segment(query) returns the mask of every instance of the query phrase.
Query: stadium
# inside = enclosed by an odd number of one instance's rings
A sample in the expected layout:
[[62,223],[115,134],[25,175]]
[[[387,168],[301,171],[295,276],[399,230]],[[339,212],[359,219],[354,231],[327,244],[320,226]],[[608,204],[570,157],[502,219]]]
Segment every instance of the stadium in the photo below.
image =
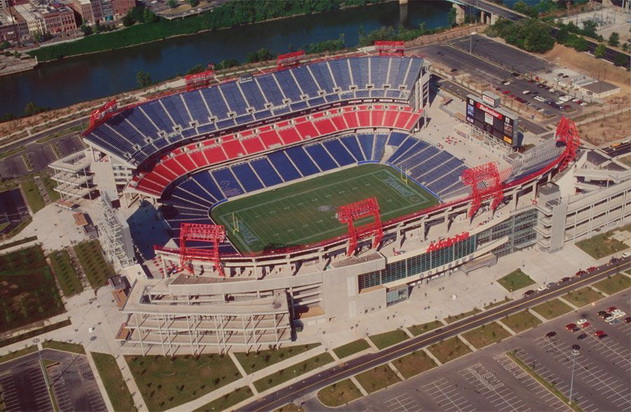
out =
[[[94,180],[102,189],[108,181],[125,209],[146,201],[156,206],[171,239],[155,246],[155,258],[144,265],[152,273],[136,278],[121,310],[128,315],[116,338],[128,345],[139,345],[145,353],[156,347],[164,354],[210,350],[253,350],[290,343],[303,328],[388,307],[405,300],[435,277],[492,265],[497,258],[538,244],[552,251],[568,239],[566,231],[559,235],[538,203],[540,187],[549,200],[560,200],[560,191],[552,179],[568,172],[568,166],[581,156],[579,136],[572,122],[563,118],[553,137],[520,154],[507,145],[514,133],[500,137],[478,131],[463,119],[453,121],[461,148],[450,150],[430,139],[426,109],[433,100],[427,63],[422,58],[405,56],[400,43],[379,41],[373,53],[301,63],[301,52],[280,56],[277,70],[235,78],[211,85],[212,71],[187,77],[187,90],[119,109],[113,101],[94,113],[84,137],[89,149]],[[605,213],[589,205],[577,211],[563,209],[564,216],[575,211],[574,238],[628,218],[627,185],[613,185],[598,194],[608,199]],[[494,158],[490,162],[466,154],[473,145]],[[589,215],[584,226],[577,216],[587,210]],[[502,112],[485,109],[499,120]],[[121,242],[131,242],[127,234]]]

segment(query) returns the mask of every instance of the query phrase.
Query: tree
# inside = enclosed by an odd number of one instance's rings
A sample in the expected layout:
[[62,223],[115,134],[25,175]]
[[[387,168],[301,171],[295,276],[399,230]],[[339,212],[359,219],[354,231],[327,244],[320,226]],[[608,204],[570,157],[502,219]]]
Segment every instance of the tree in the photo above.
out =
[[258,50],[259,51],[249,53],[246,57],[246,61],[247,63],[251,63],[265,61],[273,59],[275,56],[268,50],[264,48],[262,48]]
[[153,23],[157,21],[158,20],[158,16],[152,11],[148,8],[145,8],[143,14],[143,22],[146,23]]
[[138,85],[140,88],[144,88],[150,86],[153,82],[150,74],[142,71],[139,71],[136,76]]
[[224,59],[218,64],[214,67],[218,70],[227,69],[232,67],[236,67],[240,65],[239,61],[235,59]]
[[600,43],[594,50],[594,56],[598,58],[601,58],[605,56],[606,52],[606,47],[604,44]]
[[199,64],[192,67],[188,70],[186,74],[188,75],[193,74],[204,72],[207,69],[201,64]]
[[193,8],[198,6],[199,4],[199,0],[188,0],[189,5]]
[[89,26],[85,24],[84,23],[81,27],[80,25],[80,30],[83,32],[84,36],[88,36],[92,34],[93,34],[93,29]]
[[449,11],[448,14],[448,23],[449,27],[452,27],[456,26],[456,18],[457,16],[456,9],[452,7]]
[[627,56],[623,53],[617,53],[614,57],[614,65],[617,66],[627,66],[629,63],[629,57]]
[[122,22],[124,27],[128,27],[134,24],[135,22],[134,20],[129,13],[122,18]]
[[33,102],[29,102],[25,105],[24,112],[25,116],[31,116],[45,111],[48,109],[39,106]]
[[620,38],[619,33],[615,32],[612,32],[608,40],[608,44],[612,46],[618,46]]
[[167,3],[170,8],[174,8],[178,7],[178,3],[177,0],[168,0],[168,3]]

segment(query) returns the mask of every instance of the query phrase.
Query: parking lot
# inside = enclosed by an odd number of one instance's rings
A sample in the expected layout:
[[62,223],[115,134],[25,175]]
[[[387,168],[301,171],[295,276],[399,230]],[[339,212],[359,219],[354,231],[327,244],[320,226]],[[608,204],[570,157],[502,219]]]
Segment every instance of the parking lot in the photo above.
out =
[[52,363],[48,368],[48,381],[52,388],[59,410],[64,411],[107,411],[106,407],[86,357],[87,356],[46,349],[39,353],[33,353],[10,362],[0,364],[0,384],[7,411],[54,411],[48,392],[47,384],[40,366],[39,357]]
[[[453,361],[389,388],[360,399],[348,405],[349,409],[367,411],[387,410],[401,412],[427,410],[456,411],[490,410],[551,411],[571,410],[568,406],[509,357],[511,353],[568,398],[572,389],[572,398],[584,411],[605,410],[631,410],[631,384],[629,377],[631,370],[631,352],[629,346],[631,339],[631,323],[625,323],[624,318],[612,324],[595,315],[599,311],[615,306],[628,314],[631,310],[628,290],[597,302],[591,306],[570,313],[523,333]],[[575,323],[581,319],[587,320],[591,325],[566,331],[566,324]],[[598,338],[595,333],[601,330],[606,334]],[[572,346],[579,345],[579,349],[573,353]],[[572,384],[572,369],[574,369],[574,380]],[[309,411],[313,404],[305,405]]]

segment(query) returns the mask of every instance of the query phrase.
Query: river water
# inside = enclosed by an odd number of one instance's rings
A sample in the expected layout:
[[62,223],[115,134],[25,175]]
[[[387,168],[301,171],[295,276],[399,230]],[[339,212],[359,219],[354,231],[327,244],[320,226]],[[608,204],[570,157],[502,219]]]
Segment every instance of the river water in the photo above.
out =
[[310,16],[303,16],[183,37],[179,37],[126,49],[72,58],[41,64],[34,70],[10,76],[0,77],[0,115],[8,113],[21,114],[26,104],[31,101],[40,106],[54,108],[63,107],[79,102],[115,94],[137,88],[136,75],[140,70],[149,73],[154,81],[162,81],[187,72],[195,64],[217,63],[224,59],[232,58],[243,62],[247,54],[260,48],[266,48],[276,54],[287,52],[290,44],[297,48],[309,43],[335,39],[343,32],[347,46],[357,46],[361,26],[366,32],[388,25],[396,25],[401,22],[408,27],[417,27],[423,21],[428,29],[447,25],[447,15],[452,3],[444,2],[411,1],[405,9],[395,2]]

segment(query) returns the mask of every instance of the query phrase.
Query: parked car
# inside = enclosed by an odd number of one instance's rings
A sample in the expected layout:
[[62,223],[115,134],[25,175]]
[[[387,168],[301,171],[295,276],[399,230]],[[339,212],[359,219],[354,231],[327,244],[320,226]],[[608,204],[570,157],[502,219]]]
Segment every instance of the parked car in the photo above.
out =
[[625,323],[631,323],[631,317],[626,317],[624,320]]
[[597,270],[598,268],[594,266],[590,267],[586,269],[588,273],[591,273]]
[[607,336],[605,332],[601,330],[597,330],[599,331],[594,332],[594,336],[599,337],[597,338],[602,338]]
[[524,297],[527,297],[535,293],[535,291],[533,290],[529,290],[525,292],[524,293]]
[[582,276],[588,273],[588,272],[584,270],[580,270],[576,272],[575,276],[580,277],[578,276]]
[[571,280],[571,278],[569,277],[563,277],[561,280],[561,282],[567,282]]
[[548,338],[551,338],[557,335],[557,333],[553,331],[548,332],[545,336]]
[[574,332],[576,329],[577,331],[577,325],[574,323],[570,323],[565,326],[566,330]]

